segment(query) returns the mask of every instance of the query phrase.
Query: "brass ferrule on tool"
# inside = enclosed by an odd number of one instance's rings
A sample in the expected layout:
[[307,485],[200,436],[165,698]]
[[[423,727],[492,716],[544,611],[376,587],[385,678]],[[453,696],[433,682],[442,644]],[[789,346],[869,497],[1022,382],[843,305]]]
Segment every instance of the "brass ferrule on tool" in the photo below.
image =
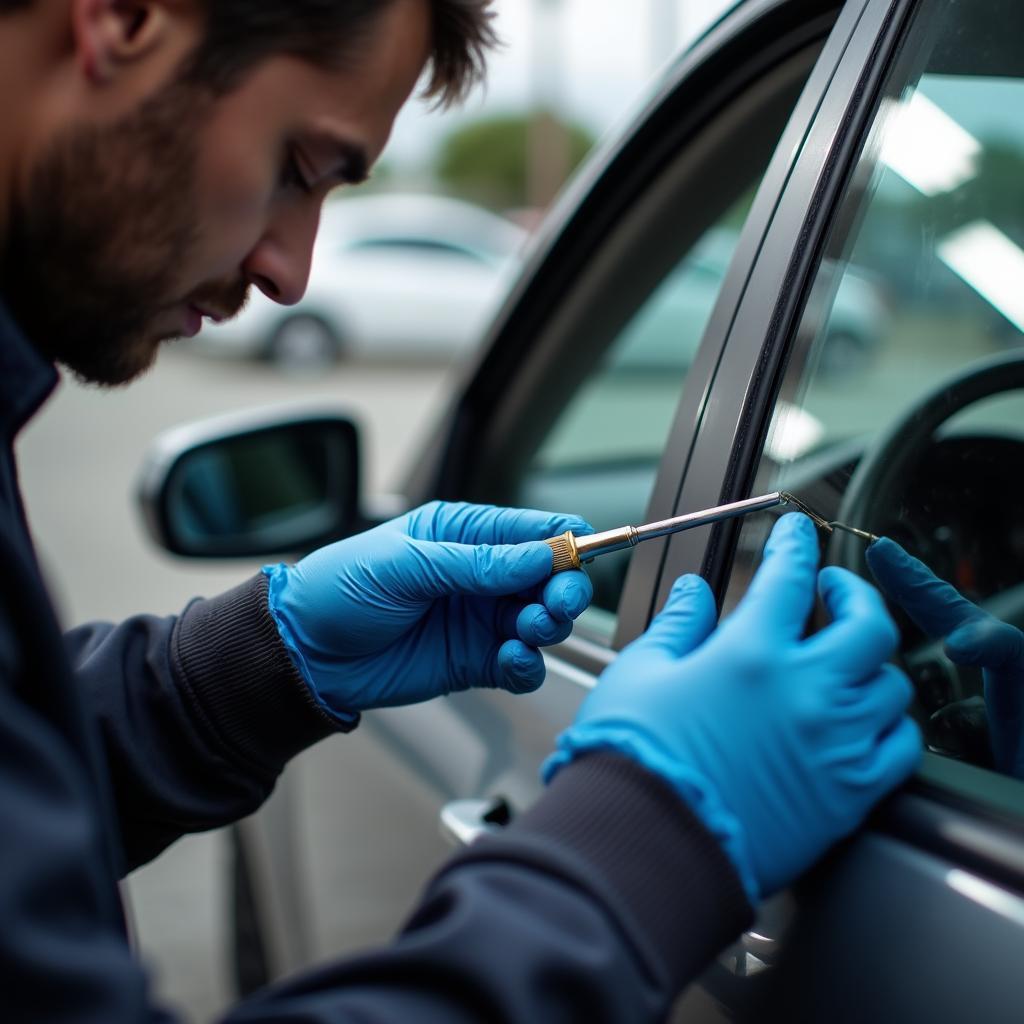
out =
[[553,574],[573,568],[579,569],[583,563],[588,562],[595,557],[635,546],[641,539],[636,527],[627,525],[616,529],[588,535],[578,536],[569,531],[564,534],[546,541],[553,551]]
[[575,536],[571,531],[567,531],[563,534],[546,540],[553,552],[552,574],[554,574],[572,569],[579,569],[581,565]]

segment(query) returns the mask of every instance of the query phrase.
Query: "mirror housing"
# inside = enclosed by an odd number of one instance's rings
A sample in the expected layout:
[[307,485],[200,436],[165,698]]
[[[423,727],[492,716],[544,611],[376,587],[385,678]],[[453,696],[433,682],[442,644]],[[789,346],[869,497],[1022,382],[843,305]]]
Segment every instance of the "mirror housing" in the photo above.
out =
[[172,429],[155,439],[143,464],[137,495],[149,533],[158,546],[173,554],[193,558],[250,558],[307,552],[360,529],[360,466],[358,429],[353,420],[339,412],[306,409],[262,410],[219,417]]

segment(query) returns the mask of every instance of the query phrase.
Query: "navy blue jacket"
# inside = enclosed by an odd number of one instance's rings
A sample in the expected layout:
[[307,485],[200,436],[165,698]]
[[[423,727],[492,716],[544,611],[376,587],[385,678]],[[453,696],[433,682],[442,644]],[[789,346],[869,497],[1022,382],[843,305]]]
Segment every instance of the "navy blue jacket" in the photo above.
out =
[[[62,634],[40,577],[19,496],[12,446],[16,434],[54,388],[57,372],[25,341],[0,305],[0,935],[0,1020],[113,1024],[170,1019],[151,1002],[146,977],[129,950],[116,882],[184,833],[217,827],[252,812],[267,797],[287,759],[337,727],[317,707],[289,659],[267,610],[265,580],[260,575],[221,597],[193,602],[178,618],[135,617],[117,626],[91,625]],[[675,995],[749,920],[750,910],[737,877],[717,843],[665,783],[623,758],[590,756],[563,770],[539,802],[499,836],[479,841],[448,863],[427,887],[421,903],[392,945],[290,980],[239,1005],[227,1019],[238,1022],[525,1022],[630,1022],[662,1019]]]

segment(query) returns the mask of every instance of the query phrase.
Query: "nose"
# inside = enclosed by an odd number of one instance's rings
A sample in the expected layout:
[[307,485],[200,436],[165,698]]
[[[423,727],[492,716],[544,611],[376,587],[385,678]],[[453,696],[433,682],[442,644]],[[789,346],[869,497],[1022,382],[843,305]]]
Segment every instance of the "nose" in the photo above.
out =
[[262,236],[251,250],[241,266],[247,280],[258,288],[269,298],[282,305],[293,305],[300,301],[307,288],[310,272],[312,253],[319,222],[319,207],[314,211],[292,209],[273,219]]

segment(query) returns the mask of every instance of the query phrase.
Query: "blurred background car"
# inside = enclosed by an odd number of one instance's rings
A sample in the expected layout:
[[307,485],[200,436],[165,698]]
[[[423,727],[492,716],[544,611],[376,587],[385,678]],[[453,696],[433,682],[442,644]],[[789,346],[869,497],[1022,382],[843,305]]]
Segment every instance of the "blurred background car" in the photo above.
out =
[[245,310],[231,321],[208,325],[191,344],[197,351],[213,356],[263,359],[290,368],[315,368],[353,357],[451,359],[475,345],[519,268],[519,254],[527,232],[510,220],[471,203],[438,195],[392,194],[343,198],[326,205],[313,257],[309,285],[304,297],[296,306],[282,307],[254,289]]

